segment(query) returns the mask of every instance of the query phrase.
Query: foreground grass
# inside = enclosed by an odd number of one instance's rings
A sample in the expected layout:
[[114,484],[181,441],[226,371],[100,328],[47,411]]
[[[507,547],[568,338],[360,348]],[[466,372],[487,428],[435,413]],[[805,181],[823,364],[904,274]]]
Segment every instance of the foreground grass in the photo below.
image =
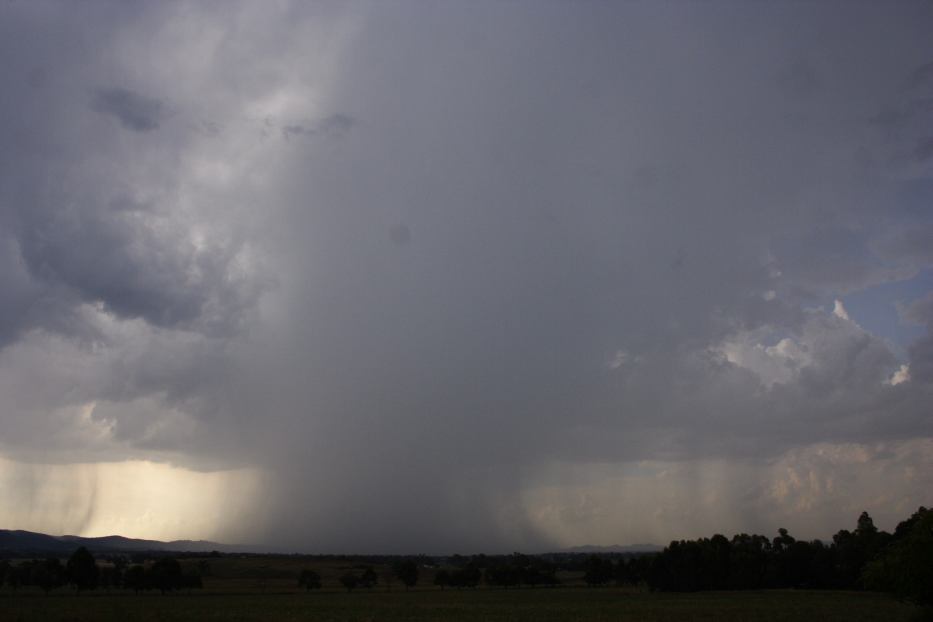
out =
[[564,588],[558,589],[413,591],[342,593],[198,593],[163,596],[156,594],[75,594],[0,593],[0,620],[7,622],[126,620],[133,622],[197,620],[204,621],[312,620],[326,622],[451,620],[516,621],[639,621],[652,622],[693,620],[704,621],[761,621],[776,622],[806,620],[850,622],[881,620],[888,622],[909,621],[915,608],[879,594],[815,591],[773,591],[682,594],[657,594],[611,589]]

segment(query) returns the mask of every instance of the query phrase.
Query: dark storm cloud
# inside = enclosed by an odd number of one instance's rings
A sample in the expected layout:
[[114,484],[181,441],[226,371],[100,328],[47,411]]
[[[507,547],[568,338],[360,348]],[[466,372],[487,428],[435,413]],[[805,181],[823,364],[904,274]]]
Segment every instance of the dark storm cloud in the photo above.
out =
[[[638,471],[638,460],[749,462],[759,467],[818,443],[884,443],[931,436],[927,340],[911,349],[911,381],[891,384],[902,362],[884,340],[862,329],[833,299],[930,268],[922,219],[897,205],[904,179],[929,177],[912,153],[930,117],[917,103],[925,97],[917,70],[933,56],[928,34],[929,6],[851,7],[843,24],[833,6],[635,5],[583,4],[383,5],[264,7],[244,2],[225,11],[168,4],[130,9],[40,37],[56,20],[37,9],[10,9],[0,46],[8,58],[43,59],[0,66],[3,82],[21,81],[36,63],[47,67],[44,98],[11,89],[0,100],[2,182],[0,186],[0,285],[7,286],[0,310],[0,393],[12,407],[3,413],[3,450],[86,457],[166,456],[193,467],[252,466],[274,474],[256,504],[267,512],[252,528],[253,538],[322,551],[436,551],[546,547],[541,516],[597,516],[600,508],[527,508],[526,496],[553,483],[554,472],[608,465]],[[749,484],[723,480],[724,496],[739,504]],[[40,372],[49,380],[40,387],[25,381]]]
[[[300,401],[308,435],[290,437],[299,445],[346,473],[339,484],[313,486],[329,504],[355,506],[374,480],[379,491],[415,475],[413,486],[398,505],[379,504],[383,513],[403,524],[406,505],[436,502],[428,523],[445,523],[458,484],[493,468],[509,496],[535,481],[535,466],[554,459],[575,462],[774,455],[811,441],[868,442],[931,433],[920,388],[885,385],[899,363],[884,342],[843,319],[799,310],[832,297],[912,274],[915,265],[886,264],[871,254],[870,240],[896,223],[885,222],[886,184],[865,183],[862,139],[883,159],[887,148],[867,120],[898,93],[903,80],[930,51],[905,52],[896,75],[871,74],[879,96],[862,102],[866,77],[832,61],[806,89],[782,73],[802,51],[772,45],[789,15],[745,16],[755,35],[741,36],[709,15],[696,13],[696,25],[668,33],[650,12],[631,14],[628,29],[614,12],[588,16],[552,7],[518,16],[501,7],[489,15],[455,10],[409,20],[404,11],[380,11],[366,39],[355,48],[334,99],[368,123],[345,150],[318,168],[297,164],[282,190],[297,205],[314,195],[316,207],[296,209],[287,221],[302,258],[294,298],[308,303],[311,317],[282,376],[309,383]],[[744,331],[759,331],[766,345],[789,333],[799,349],[776,350],[759,364],[724,355],[719,344]],[[839,32],[831,43],[801,34],[805,55],[825,59],[828,47],[847,58],[868,53],[863,41]],[[418,241],[405,256],[387,254],[379,245],[381,230],[401,220],[418,227]],[[551,45],[563,38],[580,42],[582,22],[589,27],[586,46]],[[370,86],[393,74],[393,89],[376,96]],[[532,35],[513,38],[511,25],[521,22]],[[436,481],[419,473],[422,468],[447,474]],[[760,377],[771,365],[779,381]],[[628,85],[649,83],[651,95]],[[814,33],[828,15],[814,15]],[[872,36],[886,40],[887,24]]]
[[[106,73],[121,77],[112,59],[103,62],[109,69],[86,64],[91,39],[99,44],[121,28],[155,16],[144,11],[105,11],[107,18],[75,25],[47,44],[23,34],[40,24],[53,30],[61,16],[44,15],[44,8],[38,7],[6,7],[4,46],[12,49],[5,57],[23,59],[24,67],[12,62],[4,68],[7,81],[45,59],[54,59],[61,66],[54,72],[43,70],[43,98],[28,91],[14,91],[0,103],[4,130],[10,139],[0,157],[5,162],[3,187],[0,191],[0,230],[10,259],[2,269],[12,282],[4,306],[19,319],[7,322],[0,334],[37,327],[83,331],[74,310],[78,304],[97,304],[121,318],[142,318],[154,326],[192,329],[207,334],[230,333],[255,300],[256,291],[234,264],[246,241],[231,227],[206,227],[207,214],[181,210],[175,185],[180,155],[190,146],[185,136],[163,132],[158,140],[152,134],[169,115],[162,101],[123,87],[90,88],[80,81],[97,81]],[[148,135],[147,149],[120,141],[123,128]],[[91,92],[90,109],[85,117],[73,105]],[[89,19],[98,13],[97,5],[89,6]],[[207,235],[191,235],[200,227]]]
[[411,240],[411,232],[409,227],[404,224],[396,224],[389,228],[389,236],[392,242],[400,246],[407,245]]
[[912,223],[900,229],[894,229],[886,234],[873,240],[870,246],[873,253],[886,262],[911,266],[915,268],[928,265],[933,261],[933,224],[920,222],[921,223]]
[[26,233],[21,240],[23,257],[34,275],[42,281],[61,283],[89,302],[104,301],[107,307],[122,316],[131,317],[141,316],[157,325],[171,325],[192,320],[199,314],[204,289],[188,286],[185,270],[191,260],[181,248],[165,252],[145,227],[138,225],[115,210],[99,210],[85,207],[61,218],[26,225]]
[[933,325],[933,291],[924,297],[913,302],[904,309],[902,314],[903,318],[911,322],[923,325]]
[[923,162],[933,158],[933,137],[921,139],[916,146],[915,153],[918,161]]
[[95,111],[116,117],[125,129],[143,132],[156,130],[167,115],[163,101],[141,95],[133,91],[123,88],[100,88],[93,91],[92,107]]
[[911,379],[920,382],[933,383],[933,291],[924,297],[913,302],[902,311],[904,320],[926,326],[928,335],[912,344],[909,351],[910,359],[910,369]]
[[915,69],[911,74],[908,83],[911,87],[920,87],[920,88],[933,86],[933,62],[929,62]]
[[[98,194],[81,196],[82,189],[66,185],[59,190],[49,188],[28,198],[35,202],[22,204],[24,209],[13,208],[8,213],[15,242],[12,246],[15,260],[8,265],[12,271],[27,272],[29,287],[52,297],[52,302],[68,296],[77,302],[102,303],[107,310],[126,318],[142,317],[155,326],[196,326],[205,331],[224,331],[234,323],[250,295],[229,273],[230,263],[238,248],[212,244],[200,250],[187,237],[182,224],[171,222],[170,216],[151,206],[134,204],[121,197],[107,198]],[[28,292],[14,290],[9,293],[11,303]],[[49,307],[47,301],[34,317],[41,317]],[[211,315],[217,306],[220,316]]]

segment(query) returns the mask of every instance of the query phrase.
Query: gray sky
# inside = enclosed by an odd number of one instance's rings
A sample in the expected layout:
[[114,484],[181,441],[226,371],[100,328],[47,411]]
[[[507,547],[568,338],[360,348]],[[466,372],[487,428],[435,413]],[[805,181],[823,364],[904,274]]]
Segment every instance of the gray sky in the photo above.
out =
[[213,3],[3,3],[0,15],[0,526],[48,531],[169,538],[212,538],[323,552],[535,551],[577,544],[628,543],[787,527],[799,537],[826,537],[868,509],[885,529],[933,498],[933,10],[931,3],[259,2]]

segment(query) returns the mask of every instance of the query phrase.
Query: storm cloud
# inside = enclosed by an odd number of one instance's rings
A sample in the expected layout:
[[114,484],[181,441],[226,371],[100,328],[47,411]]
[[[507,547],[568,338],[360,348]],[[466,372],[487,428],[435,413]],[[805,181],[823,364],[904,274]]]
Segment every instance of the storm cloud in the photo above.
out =
[[114,115],[126,129],[143,132],[157,129],[161,121],[166,115],[161,101],[143,96],[127,89],[119,88],[100,88],[95,90],[91,107],[100,113]]
[[[930,499],[923,472],[933,458],[933,351],[929,308],[933,287],[933,171],[922,147],[933,133],[932,10],[928,3],[803,5],[543,3],[280,5],[224,4],[89,5],[80,12],[56,5],[5,4],[0,13],[0,125],[0,453],[19,470],[35,464],[32,488],[0,487],[0,500],[49,499],[59,464],[167,463],[192,472],[249,473],[249,505],[216,487],[218,513],[213,533],[176,533],[165,527],[125,535],[228,538],[315,551],[504,551],[695,537],[726,522],[736,530],[773,532],[781,522],[820,537],[868,509],[885,525]],[[127,515],[105,522],[97,514],[72,530],[136,524]],[[122,479],[110,474],[85,487],[106,499]],[[72,496],[59,500],[63,516],[82,514]],[[55,524],[23,510],[9,521]]]

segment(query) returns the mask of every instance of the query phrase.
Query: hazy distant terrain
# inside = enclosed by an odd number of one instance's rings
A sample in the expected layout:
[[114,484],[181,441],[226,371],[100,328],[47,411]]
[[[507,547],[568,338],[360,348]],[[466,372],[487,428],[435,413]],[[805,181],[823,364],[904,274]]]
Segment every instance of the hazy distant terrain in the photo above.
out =
[[607,546],[591,545],[584,545],[565,548],[563,551],[569,553],[633,553],[656,552],[662,551],[664,547],[656,544],[635,544],[633,545],[611,545]]
[[[139,551],[190,552],[258,553],[281,552],[257,545],[227,544],[204,540],[186,540],[164,541],[131,538],[115,535],[100,537],[85,537],[70,535],[57,536],[21,530],[12,530],[0,529],[0,556],[18,553],[26,556],[45,554],[70,554],[79,546],[84,546],[93,552],[105,553]],[[640,553],[661,551],[663,546],[651,544],[601,546],[597,545],[583,545],[564,548],[560,553]]]
[[21,530],[0,530],[0,557],[18,554],[25,556],[46,555],[70,555],[76,548],[83,546],[96,553],[106,553],[140,551],[189,552],[197,551],[244,552],[259,552],[256,547],[220,544],[215,542],[182,540],[166,542],[151,540],[128,538],[122,536],[84,537],[70,535],[56,536]]

